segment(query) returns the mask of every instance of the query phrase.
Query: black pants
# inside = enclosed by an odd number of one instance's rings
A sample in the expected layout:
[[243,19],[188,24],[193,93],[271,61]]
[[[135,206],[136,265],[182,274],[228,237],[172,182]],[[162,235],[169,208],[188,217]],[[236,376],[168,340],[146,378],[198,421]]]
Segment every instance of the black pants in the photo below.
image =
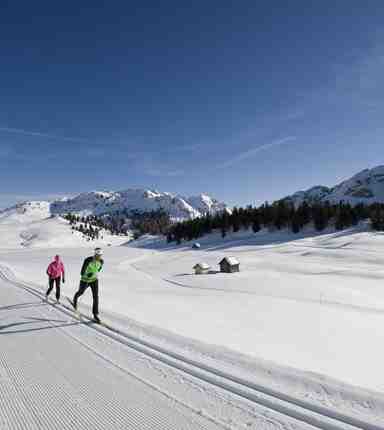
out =
[[91,288],[93,299],[93,306],[92,311],[94,316],[99,314],[98,304],[99,300],[98,293],[98,280],[96,280],[96,281],[88,283],[83,281],[80,281],[79,289],[76,293],[74,297],[73,302],[76,308],[78,299],[86,290],[89,286]]
[[59,300],[60,300],[60,287],[61,277],[56,277],[58,278],[49,278],[49,287],[46,293],[47,298],[48,297],[53,288],[55,282],[56,288],[56,299]]

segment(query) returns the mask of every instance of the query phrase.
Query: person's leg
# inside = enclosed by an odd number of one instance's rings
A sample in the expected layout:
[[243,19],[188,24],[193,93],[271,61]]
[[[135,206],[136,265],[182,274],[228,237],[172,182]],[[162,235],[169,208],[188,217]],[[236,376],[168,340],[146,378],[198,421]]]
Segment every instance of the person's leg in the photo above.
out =
[[46,293],[46,294],[47,299],[49,295],[53,288],[54,282],[55,281],[51,278],[49,278],[49,285],[48,289]]
[[77,308],[77,303],[78,299],[85,291],[87,289],[89,285],[86,283],[82,281],[80,281],[79,289],[78,290],[75,294],[73,300],[74,307]]
[[99,314],[99,310],[98,308],[99,304],[98,289],[98,280],[92,282],[91,285],[93,300],[93,306],[92,311],[94,316],[96,316]]
[[61,277],[59,277],[55,279],[56,289],[56,300],[59,301],[60,299],[60,287]]

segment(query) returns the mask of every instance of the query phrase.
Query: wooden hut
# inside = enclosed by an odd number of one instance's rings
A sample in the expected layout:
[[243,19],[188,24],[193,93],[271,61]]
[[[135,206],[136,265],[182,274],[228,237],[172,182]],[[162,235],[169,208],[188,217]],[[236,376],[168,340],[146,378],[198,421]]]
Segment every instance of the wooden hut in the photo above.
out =
[[240,272],[240,267],[239,269],[240,264],[238,260],[236,258],[232,257],[224,257],[219,263],[220,267],[220,271],[226,273],[231,273]]
[[206,274],[210,270],[210,266],[206,263],[197,263],[193,268],[195,272],[195,274]]

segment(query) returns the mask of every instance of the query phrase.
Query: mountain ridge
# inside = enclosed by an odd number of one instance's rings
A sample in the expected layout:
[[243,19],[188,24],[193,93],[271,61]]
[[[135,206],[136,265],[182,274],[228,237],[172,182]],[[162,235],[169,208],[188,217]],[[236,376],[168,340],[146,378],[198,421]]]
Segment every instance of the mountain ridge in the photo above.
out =
[[[63,215],[67,213],[74,213],[82,216],[91,215],[100,215],[120,211],[135,211],[144,212],[160,210],[167,212],[173,221],[180,221],[193,219],[209,213],[213,215],[229,209],[225,203],[219,201],[204,193],[188,197],[178,194],[143,188],[128,188],[120,191],[112,191],[98,190],[81,193],[73,197],[60,198],[49,201],[25,201],[0,211],[0,219],[1,223],[20,222],[27,217],[31,220],[47,218],[53,215]],[[378,203],[384,203],[384,164],[369,169],[365,169],[332,187],[317,185],[304,190],[298,191],[279,200],[289,202],[297,206],[304,202],[311,204],[326,202],[336,204],[341,201],[355,205],[361,203],[367,204]]]
[[334,204],[342,201],[353,205],[362,204],[384,203],[384,165],[380,165],[369,169],[365,169],[361,171],[349,178],[332,187],[329,187],[320,185],[314,186],[306,190],[296,192],[279,200],[290,202],[297,206],[305,202],[309,204],[321,203],[327,201]]
[[120,211],[133,211],[146,212],[160,210],[167,212],[172,220],[177,221],[196,218],[208,213],[214,214],[227,209],[227,205],[203,193],[196,196],[185,197],[177,194],[142,188],[129,188],[121,191],[93,191],[81,193],[73,197],[62,198],[49,201],[25,201],[0,211],[0,219],[5,222],[7,217],[14,220],[21,219],[27,216],[41,218],[69,213],[74,213],[82,216],[91,215],[98,215]]

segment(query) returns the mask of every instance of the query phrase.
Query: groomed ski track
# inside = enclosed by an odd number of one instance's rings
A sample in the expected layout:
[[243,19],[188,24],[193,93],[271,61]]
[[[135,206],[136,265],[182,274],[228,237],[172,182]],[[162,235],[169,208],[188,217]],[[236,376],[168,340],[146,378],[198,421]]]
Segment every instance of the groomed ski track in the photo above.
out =
[[18,291],[1,281],[0,288],[1,305],[0,348],[0,429],[7,429],[148,429],[219,429],[217,425],[151,387],[103,357],[101,352],[94,351],[87,346],[87,336],[97,334],[85,325],[46,304],[39,302],[37,298],[25,292]]
[[[41,291],[15,279],[6,268],[0,270],[0,429],[126,429],[225,429],[250,428],[271,429],[378,430],[384,427],[340,414],[332,410],[301,401],[235,377],[203,363],[199,363],[171,351],[167,351],[114,328],[95,325],[86,318],[77,319],[69,306],[43,303]],[[210,403],[209,392],[213,390],[230,398],[233,403],[255,406],[255,411],[264,411],[254,422],[240,423],[228,423],[189,402],[185,402],[174,393],[160,388],[149,372],[146,378],[137,375],[126,360],[121,359],[122,354],[144,357],[156,366],[161,366],[165,376],[169,369],[185,374],[187,378],[209,388],[200,394]]]

